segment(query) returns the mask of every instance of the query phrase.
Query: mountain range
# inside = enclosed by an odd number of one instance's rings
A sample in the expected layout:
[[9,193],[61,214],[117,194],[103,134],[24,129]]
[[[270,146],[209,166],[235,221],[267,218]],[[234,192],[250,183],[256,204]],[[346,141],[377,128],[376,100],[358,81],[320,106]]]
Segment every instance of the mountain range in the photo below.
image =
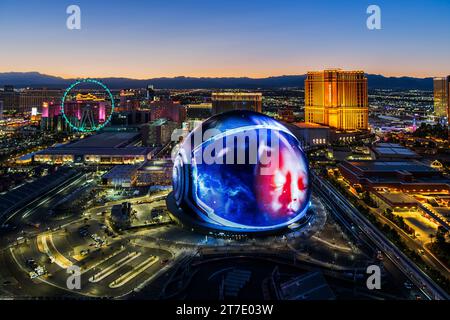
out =
[[[116,77],[101,78],[97,78],[111,89],[132,88],[144,88],[150,84],[159,89],[193,89],[197,88],[212,89],[228,89],[232,88],[243,89],[256,89],[281,88],[292,87],[303,88],[306,75],[284,75],[262,78],[236,77],[186,77],[182,76],[169,78],[169,77],[142,79],[136,79]],[[26,87],[66,88],[77,79],[69,79],[38,73],[40,72],[5,72],[0,74],[0,86],[8,85],[12,85],[17,88]],[[402,89],[433,90],[433,78],[398,77],[386,77],[382,75],[371,74],[367,74],[369,89]]]

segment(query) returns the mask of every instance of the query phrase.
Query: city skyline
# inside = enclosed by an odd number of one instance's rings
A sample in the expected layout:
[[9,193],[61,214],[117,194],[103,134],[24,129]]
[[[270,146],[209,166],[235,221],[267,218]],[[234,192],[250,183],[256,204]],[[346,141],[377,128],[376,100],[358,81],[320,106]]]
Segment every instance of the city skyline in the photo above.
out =
[[[203,79],[233,79],[246,78],[255,80],[259,80],[271,78],[284,77],[307,76],[308,72],[316,72],[322,70],[350,70],[350,68],[336,67],[329,66],[331,67],[312,69],[314,68],[309,68],[307,72],[302,73],[282,74],[269,74],[265,76],[250,76],[246,75],[234,76],[224,76],[212,75],[204,76],[200,75],[196,76],[185,75],[183,74],[171,76],[149,76],[141,78],[131,77],[127,77],[119,74],[115,76],[89,75],[91,76],[76,75],[66,76],[42,72],[37,70],[21,71],[12,70],[8,71],[0,71],[0,75],[5,75],[9,74],[14,75],[24,74],[22,75],[32,74],[57,78],[64,80],[69,80],[87,78],[114,79],[124,79],[142,81],[156,79],[173,79],[180,78]],[[411,78],[423,80],[428,79],[442,78],[445,77],[445,72],[441,72],[443,76],[436,76],[432,75],[423,77],[406,75],[398,75],[392,76],[380,73],[375,73],[367,72],[363,67],[358,69],[351,69],[354,70],[363,70],[365,75],[379,76],[387,78]]]
[[[0,0],[0,157],[0,300],[42,301],[55,300],[61,306],[67,301],[120,301],[125,314],[135,311],[135,302],[146,300],[145,312],[181,316],[273,316],[292,305],[294,315],[310,301],[337,300],[332,309],[347,301],[358,301],[344,311],[349,314],[364,301],[410,301],[413,308],[416,300],[450,300],[450,45],[450,0],[326,0],[318,1],[296,0],[127,0],[24,1]],[[48,314],[66,315],[48,308]],[[122,305],[132,300],[132,309]]]
[[[67,30],[66,25],[66,9],[69,4],[46,1],[19,7],[12,1],[3,1],[0,7],[0,28],[8,30],[3,39],[4,47],[10,49],[0,52],[0,72],[21,72],[34,71],[64,77],[126,77],[138,79],[157,77],[245,77],[260,78],[270,76],[304,74],[311,71],[338,67],[342,69],[362,69],[369,73],[391,76],[431,77],[444,76],[450,69],[450,44],[440,41],[450,27],[450,3],[438,0],[430,2],[378,1],[381,12],[382,30],[369,30],[366,26],[368,1],[342,3],[327,1],[316,4],[294,1],[277,2],[271,1],[220,4],[209,1],[171,2],[152,1],[144,3],[131,1],[126,7],[112,0],[107,6],[98,2],[77,1],[81,11],[81,30]],[[415,35],[416,41],[409,40],[411,33]],[[420,15],[421,19],[412,22],[412,18]],[[440,42],[439,50],[431,50]]]

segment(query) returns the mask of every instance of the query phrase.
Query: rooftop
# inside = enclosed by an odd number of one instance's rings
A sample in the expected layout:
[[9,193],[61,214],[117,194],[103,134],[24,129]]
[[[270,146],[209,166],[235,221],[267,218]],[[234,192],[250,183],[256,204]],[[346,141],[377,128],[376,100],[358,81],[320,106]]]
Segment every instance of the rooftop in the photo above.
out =
[[102,178],[109,179],[120,178],[125,177],[129,177],[136,172],[140,165],[117,165],[112,168],[112,169],[102,176]]
[[394,172],[401,171],[413,173],[430,173],[434,172],[439,173],[438,171],[417,161],[377,161],[369,160],[367,161],[347,161],[348,164],[357,168],[362,171],[367,172],[371,171],[374,172]]
[[403,193],[382,192],[378,193],[391,203],[397,205],[413,205],[417,203],[417,200],[415,199],[411,196],[407,194]]
[[205,108],[210,109],[212,108],[212,103],[200,103],[198,104],[189,104],[186,106],[190,109],[196,109],[200,108],[201,109]]
[[138,170],[142,172],[151,171],[157,171],[166,170],[167,168],[172,169],[174,163],[170,160],[150,160],[141,165]]
[[134,141],[139,138],[140,134],[135,132],[105,132],[96,134],[75,142],[66,144],[60,145],[36,152],[36,154],[55,155],[108,155],[112,156],[116,155],[121,156],[147,155],[151,150],[151,148],[130,146]]
[[131,142],[139,137],[139,133],[133,132],[103,132],[88,137],[70,144],[63,146],[66,148],[87,148],[91,147],[100,148],[116,148],[125,146]]
[[379,143],[372,148],[375,153],[379,156],[383,157],[384,156],[395,157],[416,158],[420,157],[418,154],[411,150],[405,147],[398,144],[388,143]]
[[43,155],[96,155],[115,156],[113,155],[121,156],[125,156],[146,155],[150,153],[151,148],[143,147],[132,147],[120,148],[86,147],[75,148],[73,147],[58,147],[54,148],[50,148],[35,153],[39,155],[45,154]]
[[293,124],[299,128],[317,129],[316,128],[328,129],[329,127],[314,123],[308,122],[298,122]]

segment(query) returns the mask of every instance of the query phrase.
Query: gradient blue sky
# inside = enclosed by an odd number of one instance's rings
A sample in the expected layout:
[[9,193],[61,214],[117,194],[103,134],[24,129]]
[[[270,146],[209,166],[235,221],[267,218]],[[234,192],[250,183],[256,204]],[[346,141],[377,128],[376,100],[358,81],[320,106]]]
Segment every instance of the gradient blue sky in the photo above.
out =
[[[37,71],[58,76],[91,77],[119,76],[139,78],[166,76],[239,76],[262,77],[274,75],[301,74],[307,71],[335,67],[346,69],[361,69],[367,72],[396,76],[408,75],[422,77],[450,74],[450,0],[375,0],[371,1],[357,0],[225,0],[153,0],[103,1],[99,0],[69,1],[32,0],[26,1],[0,0],[0,72],[17,71]],[[369,4],[380,5],[382,13],[382,30],[371,31],[366,28],[366,10]],[[66,26],[66,7],[71,4],[80,5],[82,15],[82,30],[68,30]]]

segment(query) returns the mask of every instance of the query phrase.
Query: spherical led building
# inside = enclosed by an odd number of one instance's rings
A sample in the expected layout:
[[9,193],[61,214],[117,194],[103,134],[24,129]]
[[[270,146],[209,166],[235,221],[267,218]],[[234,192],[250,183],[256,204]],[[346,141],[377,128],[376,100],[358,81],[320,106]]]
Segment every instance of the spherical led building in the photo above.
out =
[[280,123],[272,118],[253,111],[235,110],[214,116],[205,121],[188,135],[177,151],[174,159],[172,205],[176,204],[176,214],[184,223],[188,222],[203,228],[220,232],[243,233],[266,233],[286,229],[294,224],[298,226],[307,220],[307,213],[310,202],[310,181],[307,160],[294,135]]

